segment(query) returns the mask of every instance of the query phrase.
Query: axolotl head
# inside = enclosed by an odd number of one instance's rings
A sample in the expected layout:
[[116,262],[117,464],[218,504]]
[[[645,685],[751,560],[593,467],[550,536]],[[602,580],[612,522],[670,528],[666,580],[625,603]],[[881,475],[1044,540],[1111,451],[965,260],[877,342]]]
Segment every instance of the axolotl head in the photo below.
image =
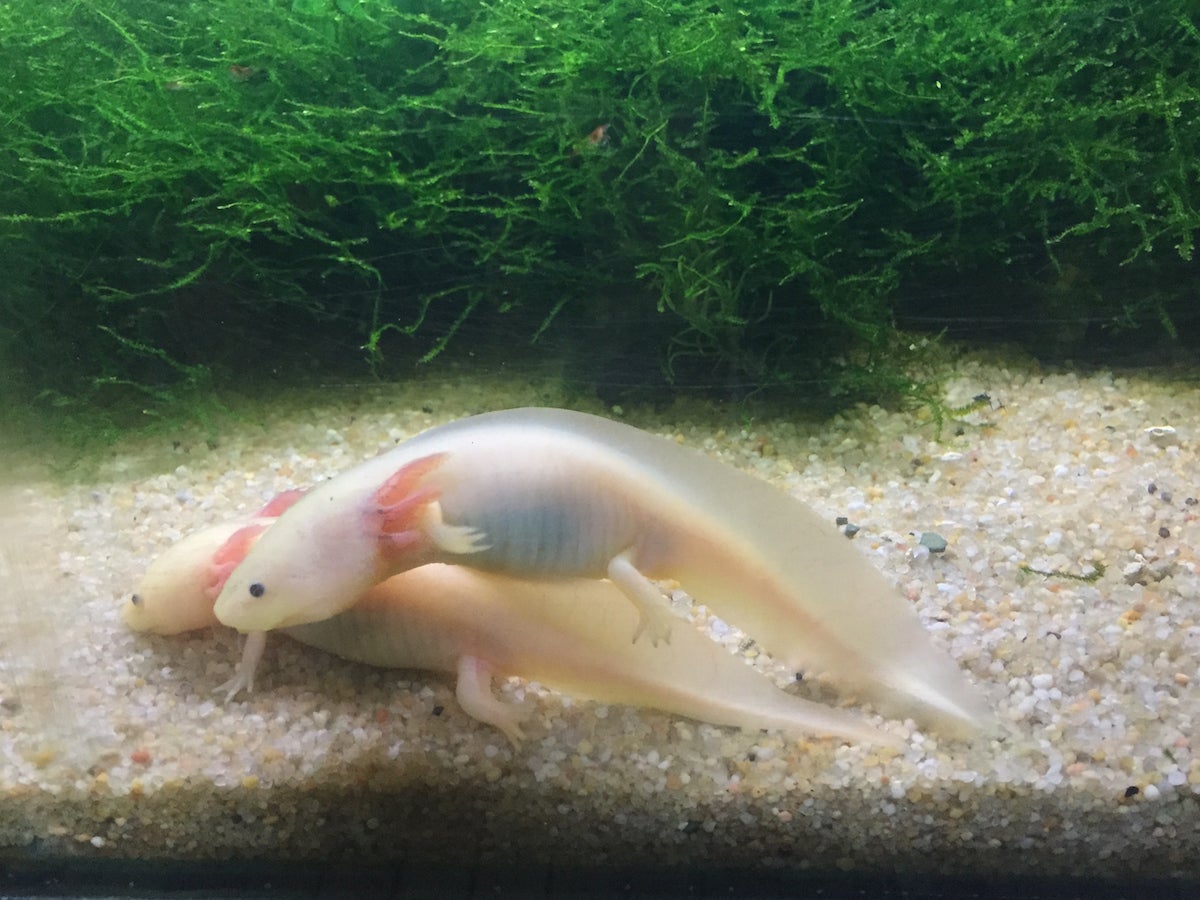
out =
[[255,520],[239,520],[209,527],[187,536],[174,544],[151,563],[132,594],[122,604],[120,616],[125,625],[133,630],[168,635],[203,628],[218,623],[213,611],[218,576],[213,567],[214,557],[231,537]]
[[311,492],[284,513],[258,539],[226,581],[213,609],[220,622],[243,632],[264,631],[325,620],[350,607],[367,590],[387,576],[379,557],[377,533],[370,528],[369,505],[361,498],[347,494],[334,480]]

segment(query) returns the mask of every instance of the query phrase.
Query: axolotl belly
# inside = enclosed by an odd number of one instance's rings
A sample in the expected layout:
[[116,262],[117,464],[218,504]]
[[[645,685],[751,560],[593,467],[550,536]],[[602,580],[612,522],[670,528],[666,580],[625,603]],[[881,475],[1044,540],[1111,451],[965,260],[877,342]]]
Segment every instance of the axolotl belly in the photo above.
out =
[[242,631],[267,630],[329,618],[389,575],[436,561],[529,579],[608,578],[640,614],[631,638],[647,631],[653,644],[669,637],[669,617],[655,579],[676,579],[686,591],[790,665],[828,671],[840,684],[868,695],[888,711],[911,715],[951,733],[973,733],[991,719],[985,703],[952,662],[933,647],[912,610],[842,535],[802,504],[764,482],[668,440],[604,418],[564,410],[529,408],[485,414],[437,427],[312,489],[280,518],[233,572],[215,604],[219,620]]

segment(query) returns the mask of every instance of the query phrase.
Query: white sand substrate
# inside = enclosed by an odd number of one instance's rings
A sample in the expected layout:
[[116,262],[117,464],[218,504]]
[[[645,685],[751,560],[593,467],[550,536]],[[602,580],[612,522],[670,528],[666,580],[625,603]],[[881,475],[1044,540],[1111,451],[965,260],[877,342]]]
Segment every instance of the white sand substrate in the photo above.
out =
[[[663,409],[607,409],[552,382],[430,379],[405,385],[338,387],[239,407],[214,436],[199,429],[130,440],[114,448],[84,483],[27,482],[8,489],[0,511],[0,856],[9,857],[368,859],[800,867],[808,870],[1191,875],[1200,874],[1200,588],[1195,547],[1200,531],[1200,391],[1186,385],[1135,376],[1044,374],[1027,365],[961,361],[943,387],[949,407],[986,394],[973,411],[938,428],[925,413],[863,407],[822,422],[684,401]],[[872,720],[908,742],[902,751],[734,731],[645,710],[579,702],[515,678],[498,687],[505,699],[534,706],[521,748],[459,710],[446,675],[368,669],[276,636],[268,648],[254,694],[226,703],[212,690],[231,676],[240,639],[217,629],[174,638],[129,634],[117,619],[118,607],[150,560],[188,531],[255,510],[277,492],[327,478],[429,426],[476,412],[519,405],[564,405],[617,416],[759,475],[834,521],[841,515],[860,528],[853,541],[917,609],[931,636],[984,688],[1007,732],[1001,741],[951,742],[904,722]],[[788,689],[837,704],[836,686],[808,677]],[[756,658],[755,644],[715,623],[733,653]],[[923,531],[946,538],[947,551],[933,554],[917,540]]]

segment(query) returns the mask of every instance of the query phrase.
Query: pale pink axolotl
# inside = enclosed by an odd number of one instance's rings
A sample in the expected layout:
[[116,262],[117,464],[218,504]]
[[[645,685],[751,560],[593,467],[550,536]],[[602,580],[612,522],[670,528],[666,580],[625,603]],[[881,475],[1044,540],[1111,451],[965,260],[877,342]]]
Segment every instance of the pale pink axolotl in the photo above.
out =
[[[418,668],[457,673],[457,699],[468,715],[498,728],[517,744],[527,709],[498,700],[492,692],[492,675],[519,675],[579,698],[653,708],[720,725],[778,730],[791,734],[826,734],[878,744],[898,744],[897,739],[857,717],[790,695],[683,620],[668,621],[670,643],[657,648],[627,639],[638,614],[614,585],[602,580],[568,579],[532,581],[455,566],[431,564],[393,577],[367,591],[351,608],[327,620],[284,629],[293,638],[352,660],[389,668]],[[121,611],[122,620],[132,629],[170,635],[215,624],[212,584],[221,579],[230,552],[244,552],[274,521],[263,517],[207,528],[178,542],[154,561]],[[229,686],[233,692],[251,685],[261,646],[247,654]],[[229,544],[234,533],[248,538]]]
[[661,592],[650,579],[675,579],[697,600],[753,637],[785,664],[827,671],[842,685],[867,693],[890,712],[912,715],[947,732],[970,734],[992,721],[986,704],[951,660],[933,647],[912,610],[842,535],[802,504],[764,482],[668,440],[603,418],[566,410],[529,408],[480,415],[435,428],[312,489],[267,532],[230,576],[215,605],[217,618],[242,632],[269,630],[329,618],[389,575],[436,561],[530,579],[607,578],[635,605],[640,617],[634,636],[646,628],[654,640],[666,639],[671,629]]

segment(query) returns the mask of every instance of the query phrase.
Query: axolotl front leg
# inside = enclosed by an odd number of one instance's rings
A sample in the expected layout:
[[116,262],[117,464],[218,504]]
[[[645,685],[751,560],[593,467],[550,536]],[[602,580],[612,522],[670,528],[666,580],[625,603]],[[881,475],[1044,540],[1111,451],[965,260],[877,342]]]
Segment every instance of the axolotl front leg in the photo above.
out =
[[587,471],[570,470],[551,454],[503,466],[481,465],[472,455],[438,454],[408,463],[384,483],[372,498],[380,536],[380,553],[403,565],[423,541],[432,547],[431,560],[527,578],[607,577],[634,605],[640,615],[633,642],[647,632],[653,644],[670,641],[671,630],[662,592],[641,570],[640,561],[654,557],[655,547],[664,542],[632,501],[587,476]]

